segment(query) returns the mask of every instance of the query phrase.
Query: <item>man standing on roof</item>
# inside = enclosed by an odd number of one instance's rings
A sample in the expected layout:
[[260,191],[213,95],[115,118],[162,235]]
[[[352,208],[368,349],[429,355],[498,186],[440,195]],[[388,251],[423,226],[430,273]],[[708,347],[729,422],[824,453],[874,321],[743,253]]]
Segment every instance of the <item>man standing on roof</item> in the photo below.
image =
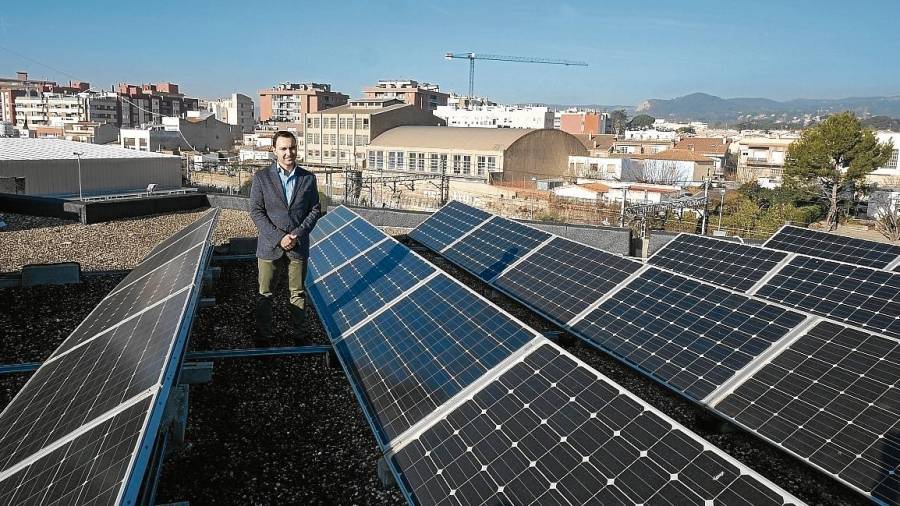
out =
[[277,131],[272,140],[276,162],[269,167],[254,174],[250,194],[250,214],[258,230],[259,237],[257,246],[259,295],[256,307],[256,345],[270,345],[272,337],[272,285],[277,273],[286,265],[290,298],[291,324],[297,344],[308,344],[308,337],[305,328],[306,311],[304,282],[306,277],[309,248],[309,235],[321,214],[315,175],[296,164],[297,150],[297,140],[291,132]]

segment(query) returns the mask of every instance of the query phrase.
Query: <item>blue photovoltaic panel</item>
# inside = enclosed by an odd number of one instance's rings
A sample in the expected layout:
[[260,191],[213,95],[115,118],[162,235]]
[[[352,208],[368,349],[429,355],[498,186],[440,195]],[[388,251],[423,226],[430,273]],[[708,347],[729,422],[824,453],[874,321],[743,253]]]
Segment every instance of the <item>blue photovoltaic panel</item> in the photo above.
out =
[[342,205],[326,213],[316,221],[316,225],[310,233],[310,245],[314,244],[343,225],[356,218],[355,214]]
[[716,410],[782,447],[881,501],[896,505],[900,499],[900,348],[895,340],[852,329],[829,322],[821,322],[782,352],[715,406]]
[[667,419],[657,411],[549,344],[544,344],[499,377],[392,455],[392,464],[400,472],[401,483],[413,504],[617,505],[636,504],[681,506],[714,504],[755,506],[792,504],[799,501],[733,459],[716,451],[699,437]]
[[345,265],[318,282],[310,285],[310,293],[322,321],[330,336],[338,336],[363,319],[397,297],[434,271],[434,267],[415,255],[406,247],[393,241],[386,241]]
[[576,323],[574,327],[575,333],[589,340],[693,399],[701,400],[804,320],[804,315],[657,269],[650,268]]
[[446,205],[409,233],[409,237],[426,246],[434,251],[439,252],[447,246],[470,231],[476,226],[490,217],[488,213],[452,200]]
[[868,266],[876,268],[884,268],[900,255],[900,246],[896,245],[854,238],[792,226],[786,226],[769,239],[764,245],[771,248],[858,265]]
[[[113,504],[118,500],[133,501],[141,483],[165,404],[183,351],[192,310],[199,296],[199,280],[218,212],[215,208],[174,237],[180,237],[146,258],[155,267],[151,269],[140,263],[135,270],[144,274],[129,277],[117,286],[42,365],[0,415],[0,504]],[[183,253],[177,245],[189,243],[182,238],[205,235],[201,242]]]
[[641,263],[561,238],[554,239],[497,279],[494,284],[517,299],[543,313],[559,324],[566,323],[641,267]]
[[534,338],[535,334],[444,274],[440,274],[334,345],[354,382],[359,385],[371,416],[378,441],[383,446],[481,376],[489,369]]
[[61,356],[45,363],[29,381],[29,396],[17,396],[0,416],[0,469],[5,469],[133,397],[154,386],[160,379],[161,372],[172,343],[167,339],[152,339],[156,335],[173,336],[181,322],[189,292],[182,293]]
[[690,234],[681,234],[658,251],[649,260],[650,264],[665,268],[683,275],[704,280],[717,285],[743,292],[748,291],[781,261],[787,256],[785,252]]
[[490,281],[511,264],[549,238],[550,234],[503,218],[496,217],[472,232],[442,254],[450,260],[468,270],[485,281]]
[[90,338],[146,308],[193,284],[200,257],[206,245],[198,245],[187,254],[178,256],[151,273],[129,285],[123,281],[101,302],[51,356],[59,355]]
[[309,278],[314,280],[366,249],[386,238],[384,234],[363,219],[353,221],[310,248],[308,271]]
[[757,296],[837,320],[900,338],[900,274],[866,267],[860,267],[798,255],[779,271],[774,277],[758,290]]
[[81,505],[85,504],[108,505],[116,504],[131,462],[132,450],[137,447],[153,398],[145,398],[54,450],[0,482],[0,505]]

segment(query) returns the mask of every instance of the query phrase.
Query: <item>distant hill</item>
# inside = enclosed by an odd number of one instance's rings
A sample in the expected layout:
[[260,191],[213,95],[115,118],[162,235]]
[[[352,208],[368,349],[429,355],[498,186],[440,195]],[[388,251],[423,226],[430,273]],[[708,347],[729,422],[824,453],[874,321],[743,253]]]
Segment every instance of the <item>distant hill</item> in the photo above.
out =
[[663,99],[649,99],[637,105],[634,110],[635,114],[648,114],[657,118],[684,120],[715,121],[731,121],[756,115],[772,115],[790,118],[807,114],[825,114],[850,110],[860,116],[877,116],[900,117],[900,96],[886,97],[854,97],[838,99],[797,99],[783,102],[762,98],[731,98],[727,99],[703,93],[694,93],[685,96],[667,100]]

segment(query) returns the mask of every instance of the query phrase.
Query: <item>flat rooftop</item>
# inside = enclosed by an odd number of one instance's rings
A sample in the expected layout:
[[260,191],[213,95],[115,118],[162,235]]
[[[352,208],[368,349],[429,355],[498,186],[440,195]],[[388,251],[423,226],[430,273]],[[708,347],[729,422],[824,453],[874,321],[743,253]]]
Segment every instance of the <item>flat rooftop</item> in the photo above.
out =
[[76,160],[75,152],[83,153],[81,159],[118,159],[141,158],[179,158],[176,156],[128,149],[117,146],[101,145],[57,139],[7,138],[0,138],[0,161],[39,160]]

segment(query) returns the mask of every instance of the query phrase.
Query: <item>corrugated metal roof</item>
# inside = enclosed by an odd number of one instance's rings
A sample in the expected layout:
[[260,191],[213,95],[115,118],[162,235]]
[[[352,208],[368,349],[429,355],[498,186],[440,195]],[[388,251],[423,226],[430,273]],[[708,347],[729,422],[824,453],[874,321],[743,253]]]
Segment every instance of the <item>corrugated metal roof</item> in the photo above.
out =
[[465,128],[434,126],[399,126],[386,131],[378,136],[370,142],[369,146],[424,148],[484,150],[489,151],[503,151],[520,138],[538,130],[534,129],[490,128]]
[[159,153],[139,151],[123,148],[116,146],[101,145],[57,139],[7,138],[0,138],[0,160],[43,160],[76,159],[74,152],[83,153],[81,159],[114,159],[137,158],[161,158],[178,157]]

